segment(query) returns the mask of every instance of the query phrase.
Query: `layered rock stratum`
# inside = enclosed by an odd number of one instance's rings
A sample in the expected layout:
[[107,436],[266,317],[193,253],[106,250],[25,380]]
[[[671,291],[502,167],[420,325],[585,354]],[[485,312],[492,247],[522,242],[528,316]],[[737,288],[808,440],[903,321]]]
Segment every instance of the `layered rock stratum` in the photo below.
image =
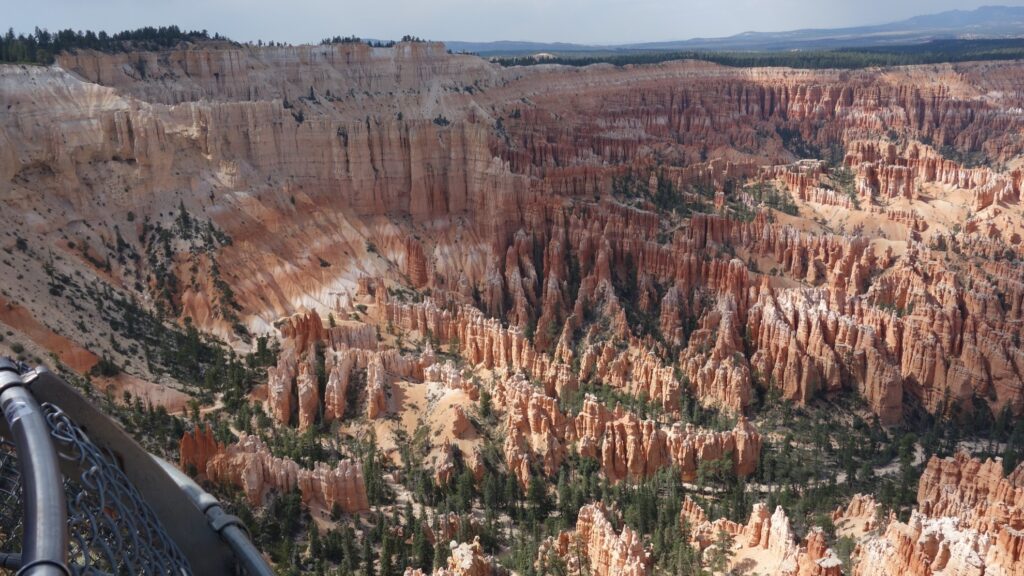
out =
[[[210,393],[166,366],[187,355],[145,338],[153,326],[173,326],[192,343],[214,337],[241,354],[277,343],[264,379],[244,392],[264,430],[251,430],[195,428],[180,440],[180,465],[213,484],[239,487],[251,504],[296,489],[311,510],[359,513],[371,508],[362,463],[337,438],[366,442],[394,464],[407,464],[409,438],[429,438],[421,454],[437,487],[451,487],[465,468],[478,482],[496,465],[526,488],[535,474],[552,479],[574,458],[592,459],[608,484],[639,483],[669,469],[688,484],[720,465],[741,479],[754,475],[772,431],[760,429],[757,410],[767,396],[805,407],[822,398],[860,397],[882,426],[895,426],[922,410],[940,419],[985,412],[1019,416],[1024,410],[1022,216],[1024,69],[1018,61],[854,70],[743,69],[683,61],[644,66],[506,67],[422,41],[380,48],[352,42],[317,46],[189,45],[157,52],[65,52],[52,67],[0,65],[0,192],[9,226],[0,240],[0,321],[35,354],[79,374],[113,363],[122,374],[96,379],[106,390],[186,413],[188,397]],[[859,538],[854,574],[1020,574],[1019,472],[1003,476],[999,464],[960,457],[928,463],[909,522],[883,518],[870,495],[856,497],[833,514],[837,529]],[[704,518],[692,501],[685,505],[697,548],[708,549],[708,530],[734,534],[741,553],[773,573],[832,576],[839,568],[822,532],[795,535],[784,510],[756,505],[747,524]],[[651,569],[646,543],[600,504],[587,504],[574,528],[548,544],[559,554],[584,547],[590,568],[601,574],[645,574]],[[313,438],[340,454],[330,465],[286,457],[266,438],[271,428]],[[496,569],[477,544],[462,543],[439,573],[490,574]],[[488,435],[500,437],[497,459],[486,447]],[[695,422],[704,410],[721,420]]]
[[[55,274],[82,274],[228,339],[266,330],[278,319],[306,308],[327,312],[348,302],[363,275],[456,295],[492,316],[537,334],[530,349],[581,365],[577,373],[545,373],[548,387],[591,377],[675,409],[680,393],[693,393],[701,403],[742,412],[755,386],[775,386],[795,402],[852,387],[888,422],[900,421],[904,392],[936,411],[946,397],[966,406],[977,396],[997,408],[1021,409],[1019,325],[1024,293],[1015,260],[1021,248],[1019,142],[1021,72],[1015,63],[940,65],[926,75],[914,68],[841,72],[731,69],[687,61],[635,68],[504,68],[427,43],[406,43],[389,49],[350,44],[307,47],[179,49],[158,53],[103,54],[85,51],[60,56],[58,67],[3,67],[0,182],[18,228],[37,258],[53,252]],[[725,215],[695,215],[666,231],[649,207],[614,195],[626,173],[645,188],[671,187],[685,206],[687,186],[729,190],[713,201]],[[729,206],[751,200],[739,186],[748,181],[776,182],[800,204],[796,218],[779,212],[740,222]],[[612,319],[612,334],[630,336],[626,316],[652,315],[656,330],[636,337],[624,355],[605,344],[583,318],[596,305]],[[836,189],[834,167],[793,168],[792,140],[823,150],[840,149],[839,165],[852,171],[849,189]],[[47,305],[66,310],[67,303],[25,298],[36,278],[24,276],[6,291],[38,317]],[[968,168],[939,154],[939,146],[984,154],[990,165]],[[296,381],[300,416],[314,407],[306,371],[279,376]],[[48,319],[73,340],[87,340],[77,328]],[[681,352],[668,358],[661,342]]]

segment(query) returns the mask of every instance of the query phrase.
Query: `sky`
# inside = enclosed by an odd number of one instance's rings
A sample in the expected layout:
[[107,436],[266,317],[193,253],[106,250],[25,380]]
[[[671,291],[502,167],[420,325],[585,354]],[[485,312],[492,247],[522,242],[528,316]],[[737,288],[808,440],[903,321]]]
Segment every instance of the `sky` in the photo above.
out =
[[296,44],[316,42],[325,37],[355,35],[363,38],[396,39],[409,33],[426,39],[475,41],[516,40],[608,44],[726,36],[746,31],[779,31],[812,27],[827,28],[879,24],[923,14],[995,4],[1022,6],[1024,0],[557,0],[286,0],[0,0],[0,27],[28,33],[37,26],[53,30],[66,28],[117,31],[149,25],[177,25],[185,29],[205,29],[239,41],[271,40]]

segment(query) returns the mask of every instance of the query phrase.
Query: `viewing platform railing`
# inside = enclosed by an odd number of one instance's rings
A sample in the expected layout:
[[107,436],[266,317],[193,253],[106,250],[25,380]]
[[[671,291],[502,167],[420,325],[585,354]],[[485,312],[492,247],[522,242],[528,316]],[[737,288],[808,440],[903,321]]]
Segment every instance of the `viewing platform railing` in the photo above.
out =
[[231,575],[270,576],[274,573],[250,540],[242,523],[223,509],[218,501],[173,465],[147,452],[119,426],[62,379],[42,368],[33,369],[5,358],[0,358],[0,467],[0,570],[15,571],[16,576],[117,575]]

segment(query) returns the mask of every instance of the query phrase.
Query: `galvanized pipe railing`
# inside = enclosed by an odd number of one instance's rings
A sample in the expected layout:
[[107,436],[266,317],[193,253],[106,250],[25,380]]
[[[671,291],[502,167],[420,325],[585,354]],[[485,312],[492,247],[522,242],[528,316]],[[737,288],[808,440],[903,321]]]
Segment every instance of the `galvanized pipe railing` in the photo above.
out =
[[0,406],[17,452],[27,456],[18,459],[21,474],[24,506],[23,545],[19,560],[20,567],[16,576],[69,576],[68,559],[67,505],[57,453],[50,434],[50,430],[38,402],[26,388],[17,364],[8,359],[0,359]]
[[185,473],[159,457],[152,456],[156,462],[189,498],[196,507],[204,513],[211,528],[220,535],[232,550],[236,558],[248,576],[273,576],[274,572],[269,567],[261,554],[251,541],[245,528],[238,518],[225,512],[217,499],[205,491]]
[[[80,472],[73,469],[61,469],[55,438],[75,439],[103,452],[130,486],[130,492],[146,506],[146,514],[155,514],[153,528],[166,533],[175,549],[160,552],[182,554],[182,574],[232,574],[242,572],[251,576],[273,576],[273,571],[253,544],[239,519],[227,513],[216,499],[173,465],[147,452],[120,427],[60,378],[42,368],[26,371],[18,363],[0,357],[0,405],[5,417],[0,422],[0,433],[13,441],[20,473],[22,507],[24,508],[22,550],[0,552],[0,569],[17,570],[16,576],[70,576],[69,551],[70,530],[65,475]],[[54,409],[66,419],[54,420],[47,415]],[[102,469],[102,462],[89,460],[94,469]],[[65,455],[65,464],[80,462]],[[118,558],[111,558],[112,564],[118,565]],[[65,415],[74,414],[74,423]],[[88,427],[88,438],[81,430]],[[106,478],[116,484],[118,478]],[[70,434],[77,429],[82,435]]]

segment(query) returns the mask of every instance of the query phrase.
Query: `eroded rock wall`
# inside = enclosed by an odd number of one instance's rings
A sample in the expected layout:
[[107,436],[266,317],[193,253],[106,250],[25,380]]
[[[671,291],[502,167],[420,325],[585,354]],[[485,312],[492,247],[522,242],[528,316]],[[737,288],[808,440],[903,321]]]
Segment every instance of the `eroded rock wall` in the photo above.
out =
[[891,518],[883,534],[861,540],[855,552],[855,576],[870,576],[899,573],[909,575],[954,574],[999,575],[1024,573],[1024,562],[1021,556],[1022,530],[1024,526],[1021,505],[1024,500],[1024,467],[1018,467],[1012,474],[1004,475],[1002,461],[989,459],[984,461],[960,453],[950,458],[933,457],[928,463],[919,483],[917,508],[906,523]]

